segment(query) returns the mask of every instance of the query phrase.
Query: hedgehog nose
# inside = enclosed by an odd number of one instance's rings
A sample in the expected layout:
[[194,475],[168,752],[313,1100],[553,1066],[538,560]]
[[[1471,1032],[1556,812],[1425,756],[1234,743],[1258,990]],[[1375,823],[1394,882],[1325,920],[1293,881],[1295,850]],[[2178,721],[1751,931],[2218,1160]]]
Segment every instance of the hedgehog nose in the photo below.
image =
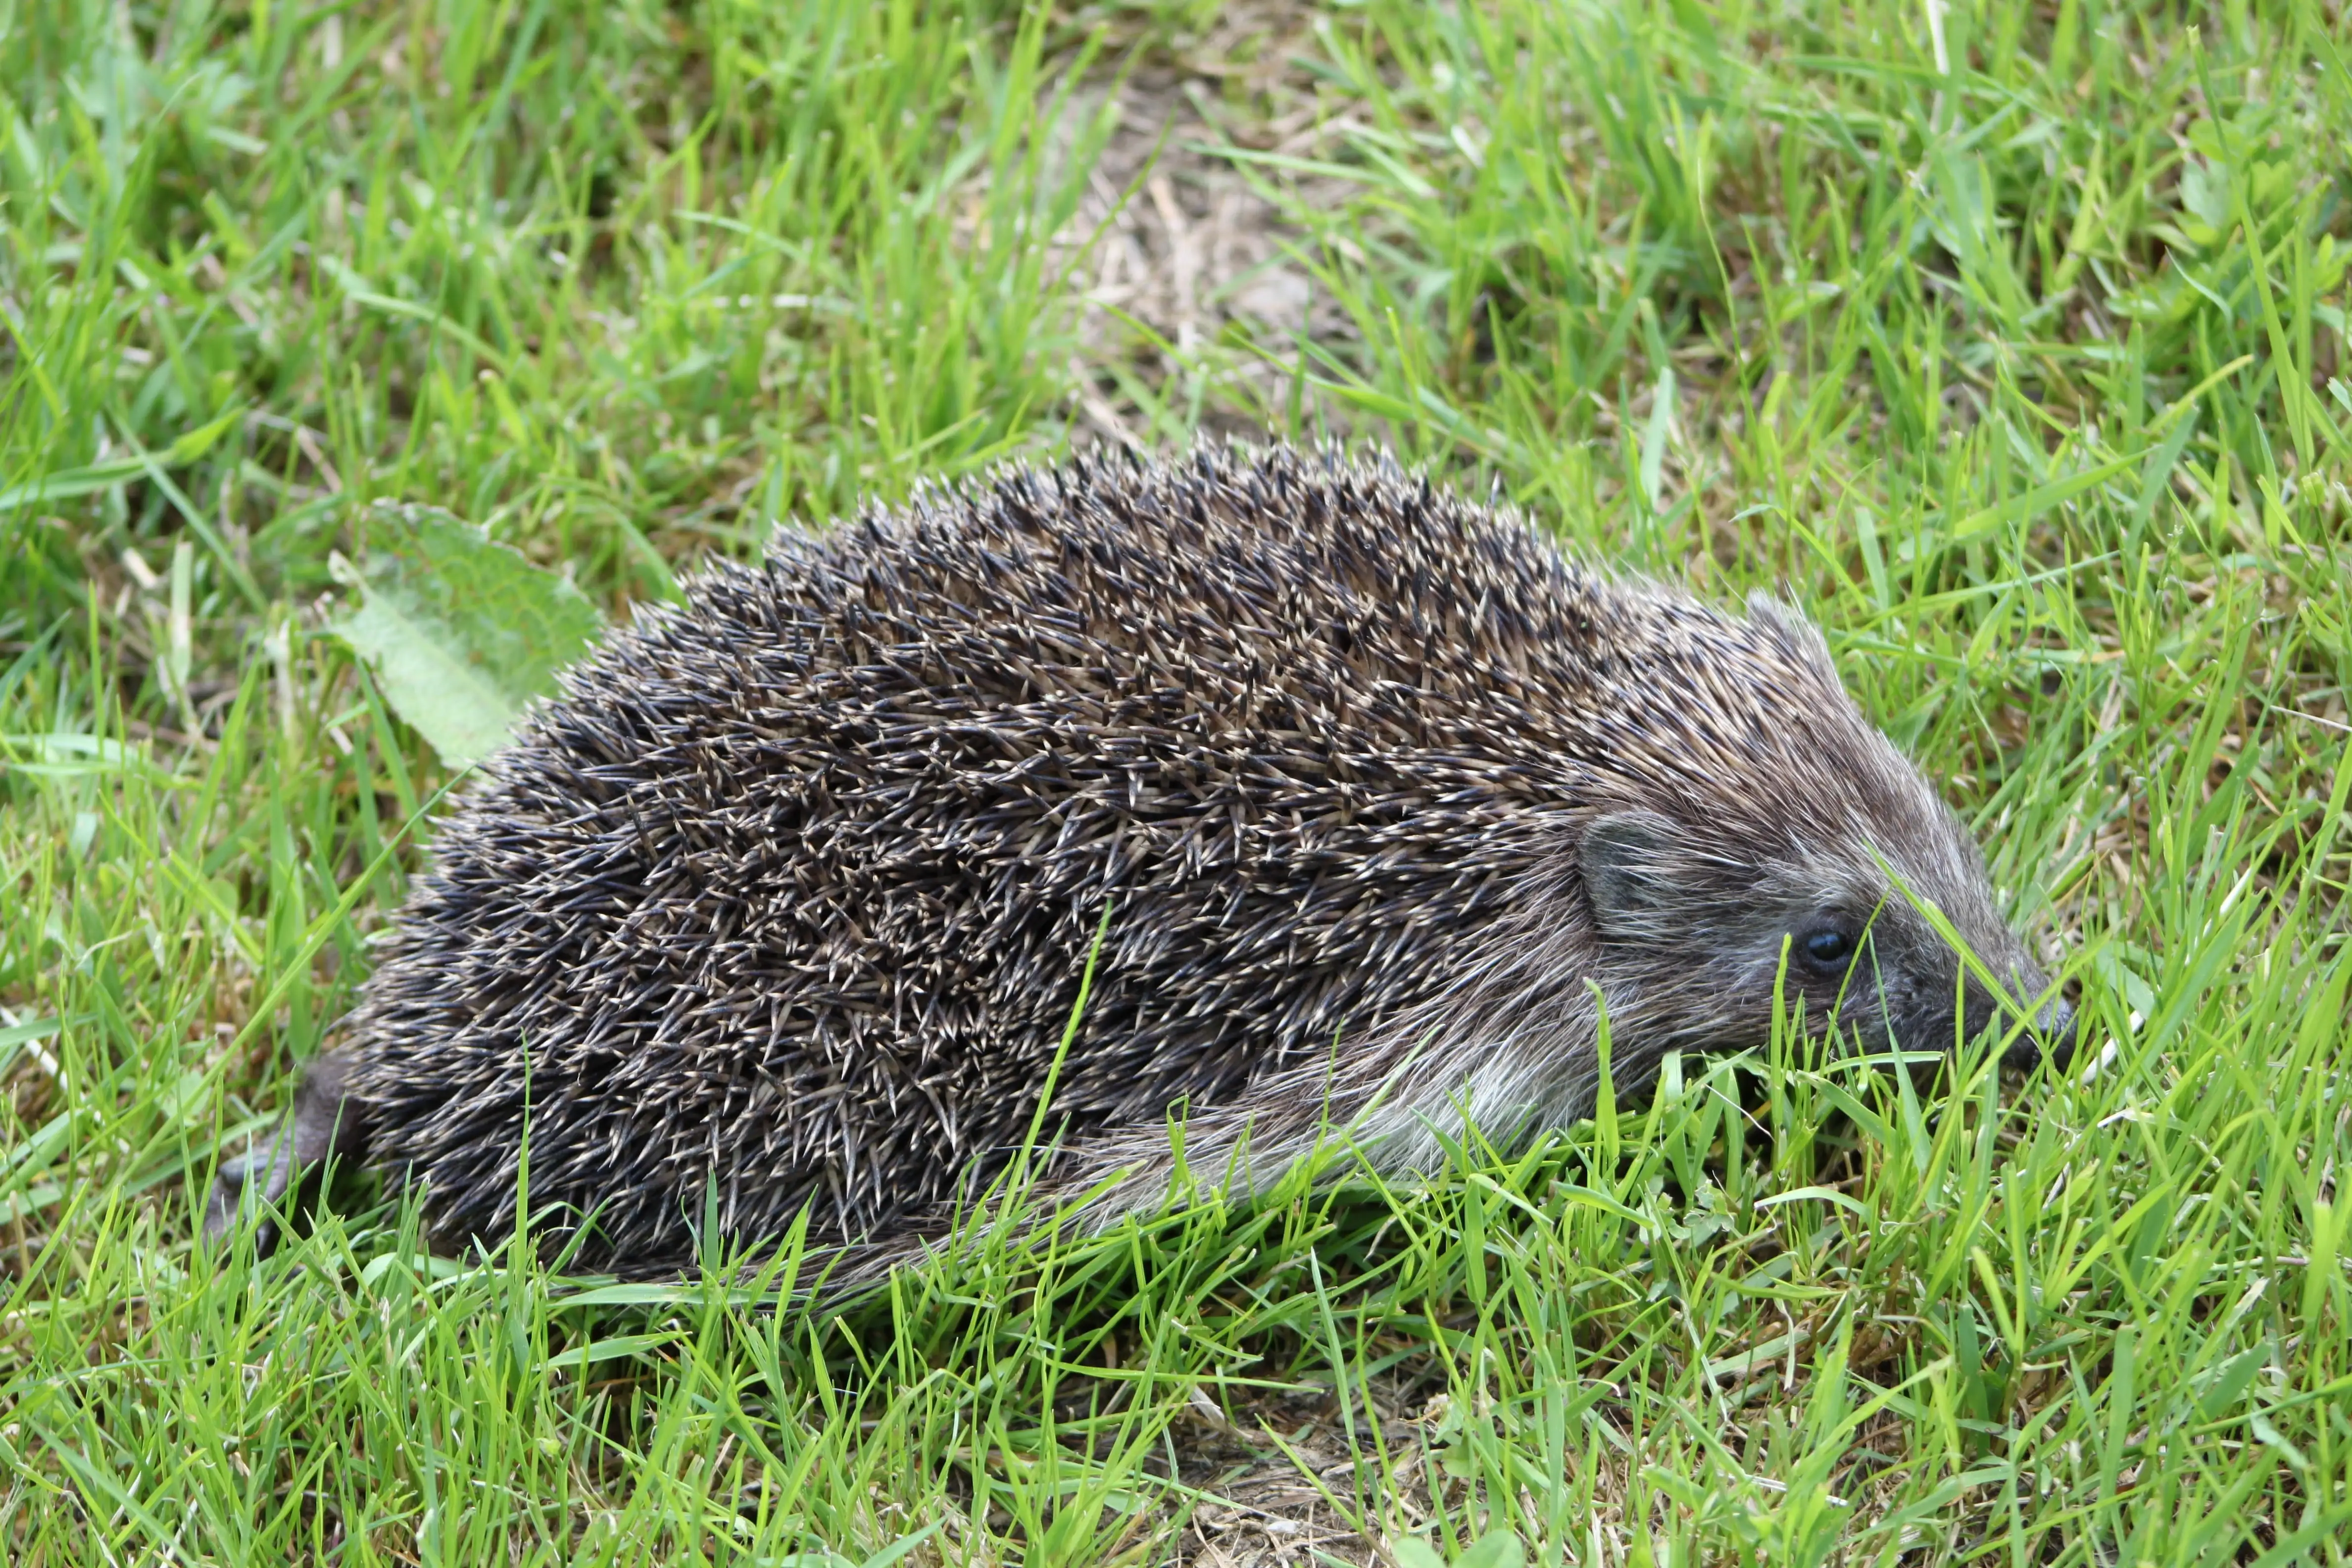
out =
[[2062,998],[2053,1000],[2042,1011],[2037,1022],[2044,1041],[2044,1049],[2053,1068],[2063,1070],[2071,1065],[2078,1040],[2078,1017],[2075,1008]]
[[2077,1039],[2077,1018],[2075,1009],[2062,998],[2054,998],[2039,1010],[2029,1031],[2003,1055],[2004,1065],[2028,1070],[2046,1058],[2054,1068],[2063,1070],[2072,1061]]

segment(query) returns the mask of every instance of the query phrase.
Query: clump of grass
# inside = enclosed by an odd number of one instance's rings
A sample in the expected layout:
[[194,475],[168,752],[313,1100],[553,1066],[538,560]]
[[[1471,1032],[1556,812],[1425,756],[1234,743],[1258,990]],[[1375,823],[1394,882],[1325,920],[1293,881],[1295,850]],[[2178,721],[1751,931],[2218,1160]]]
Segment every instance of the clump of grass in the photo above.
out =
[[[1119,69],[1255,26],[1243,6],[497,6],[50,5],[0,22],[0,1540],[14,1561],[1087,1561],[1435,1552],[1534,1561],[2340,1562],[2352,1501],[2346,1162],[2352,395],[2344,378],[2348,41],[2321,5],[2224,6],[2198,26],[2137,0],[1967,7],[1361,4],[1266,20],[1288,63],[1196,85],[1338,331],[1173,343],[1150,321],[1080,331],[1078,211]],[[1785,584],[1826,624],[1852,686],[1973,816],[2001,885],[2079,988],[2088,1048],[2079,1071],[2004,1085],[1978,1051],[1927,1081],[1784,1039],[1749,1059],[1675,1064],[1657,1094],[1525,1154],[1468,1145],[1424,1193],[1341,1178],[1239,1210],[1214,1202],[1034,1253],[974,1243],[845,1312],[772,1305],[793,1258],[670,1289],[569,1286],[530,1253],[430,1260],[399,1205],[325,1215],[267,1261],[191,1243],[214,1148],[266,1126],[364,972],[450,776],[323,626],[331,554],[364,558],[370,500],[442,504],[620,608],[667,594],[693,557],[1073,439],[1080,396],[1118,398],[1140,431],[1215,421],[1371,437],[1527,507],[1578,550],[1730,594]]]

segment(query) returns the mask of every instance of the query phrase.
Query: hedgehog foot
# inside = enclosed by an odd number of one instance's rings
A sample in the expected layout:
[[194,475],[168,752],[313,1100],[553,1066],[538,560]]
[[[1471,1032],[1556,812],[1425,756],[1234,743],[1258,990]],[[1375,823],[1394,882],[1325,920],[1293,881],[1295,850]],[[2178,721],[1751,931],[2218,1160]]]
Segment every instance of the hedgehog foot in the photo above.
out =
[[[364,1158],[368,1139],[357,1108],[346,1099],[345,1085],[351,1064],[348,1058],[331,1052],[314,1059],[306,1070],[289,1119],[268,1142],[221,1166],[205,1206],[203,1234],[207,1244],[216,1244],[229,1233],[247,1202],[280,1205],[303,1173],[329,1160],[354,1161]],[[257,1229],[257,1247],[265,1256],[275,1244],[275,1225],[265,1219]]]

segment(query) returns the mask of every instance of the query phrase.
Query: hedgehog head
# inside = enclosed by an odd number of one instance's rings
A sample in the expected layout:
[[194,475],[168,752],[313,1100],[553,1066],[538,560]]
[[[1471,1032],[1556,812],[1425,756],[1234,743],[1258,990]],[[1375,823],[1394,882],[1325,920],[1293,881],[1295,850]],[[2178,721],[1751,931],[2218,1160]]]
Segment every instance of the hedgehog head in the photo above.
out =
[[1699,788],[1652,774],[1636,780],[1582,820],[1578,856],[1613,1008],[1638,1013],[1644,1045],[1738,1049],[1768,1039],[1777,985],[1783,1006],[1802,1006],[1809,1023],[1874,1049],[1945,1050],[1993,1026],[2009,1033],[2025,1008],[2038,1008],[2009,1056],[2022,1066],[2046,1047],[2061,1061],[2071,1049],[2074,1020],[2028,949],[2000,914],[1981,852],[1954,813],[1846,695],[1818,631],[1774,601],[1756,599],[1747,621],[1712,620],[1708,658],[1686,662],[1711,681],[1748,691],[1708,691],[1706,703],[1680,703],[1653,678],[1651,722],[1668,728],[1703,712],[1703,733],[1678,737],[1677,753],[1697,760]]

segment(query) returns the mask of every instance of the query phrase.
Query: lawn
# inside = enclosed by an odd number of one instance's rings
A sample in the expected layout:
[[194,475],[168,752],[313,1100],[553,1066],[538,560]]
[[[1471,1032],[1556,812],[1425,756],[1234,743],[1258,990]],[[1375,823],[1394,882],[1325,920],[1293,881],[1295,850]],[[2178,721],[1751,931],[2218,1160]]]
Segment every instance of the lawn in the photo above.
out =
[[[0,1561],[15,1563],[2284,1563],[2352,1559],[2352,1074],[2346,1070],[2352,827],[2352,403],[2345,321],[2352,225],[2352,23],[2329,4],[1642,0],[1112,0],[1083,5],[499,0],[13,0],[0,11]],[[440,506],[572,583],[607,620],[672,595],[690,564],[1013,462],[1121,445],[1173,452],[1200,433],[1379,442],[1456,486],[1503,495],[1588,557],[1675,579],[1717,603],[1779,584],[1822,622],[1851,689],[1975,826],[2013,918],[2079,991],[2086,1046],[2071,1070],[2004,1074],[1980,1049],[1915,1077],[1790,1037],[1743,1059],[1680,1059],[1659,1088],[1528,1152],[1470,1145],[1426,1192],[1342,1179],[1019,1252],[987,1237],[844,1312],[778,1294],[790,1266],[654,1288],[563,1279],[531,1254],[429,1258],[408,1210],[361,1190],[266,1259],[194,1240],[215,1160],[281,1114],[429,850],[432,801],[457,772],[341,630],[398,501]]]

